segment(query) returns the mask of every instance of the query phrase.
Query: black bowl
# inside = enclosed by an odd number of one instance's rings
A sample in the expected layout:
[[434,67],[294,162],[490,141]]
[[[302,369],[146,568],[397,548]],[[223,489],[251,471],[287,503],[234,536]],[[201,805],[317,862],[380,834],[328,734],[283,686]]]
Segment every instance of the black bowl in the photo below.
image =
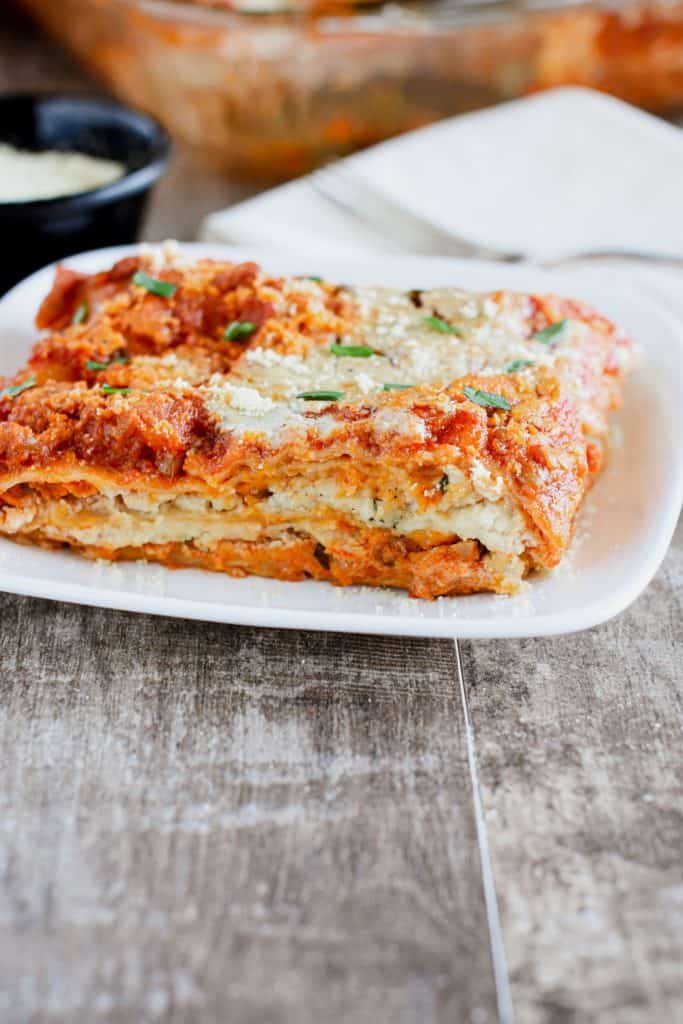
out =
[[168,136],[155,120],[106,99],[67,95],[0,95],[0,141],[27,150],[68,150],[117,161],[125,165],[126,175],[110,184],[85,192],[49,199],[0,203],[0,294],[38,267],[78,251],[134,242],[137,238],[150,190],[166,168],[169,148]]

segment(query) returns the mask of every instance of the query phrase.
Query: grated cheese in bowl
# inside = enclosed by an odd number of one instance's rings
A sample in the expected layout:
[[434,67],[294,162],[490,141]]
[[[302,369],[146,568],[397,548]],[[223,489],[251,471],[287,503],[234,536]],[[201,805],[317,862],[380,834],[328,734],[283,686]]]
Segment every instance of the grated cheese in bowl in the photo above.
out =
[[119,162],[95,157],[80,152],[49,150],[37,152],[19,149],[5,143],[0,143],[0,202],[26,202],[34,200],[49,199],[89,191],[111,183],[123,177],[126,172],[125,166]]

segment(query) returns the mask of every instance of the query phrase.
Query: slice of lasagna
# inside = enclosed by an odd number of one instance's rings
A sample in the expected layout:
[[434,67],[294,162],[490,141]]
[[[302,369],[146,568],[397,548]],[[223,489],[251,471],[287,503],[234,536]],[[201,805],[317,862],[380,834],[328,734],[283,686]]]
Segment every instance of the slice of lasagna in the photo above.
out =
[[21,542],[71,548],[91,558],[153,560],[171,567],[192,566],[229,573],[404,588],[419,598],[483,591],[514,592],[527,573],[556,566],[568,546],[581,500],[603,461],[607,413],[618,404],[630,343],[610,321],[575,300],[502,291],[483,295],[442,288],[409,291],[335,285],[314,277],[274,278],[250,262],[238,265],[203,259],[189,264],[161,250],[122,260],[106,272],[86,276],[61,267],[37,317],[42,334],[26,367],[10,380],[0,381],[0,532]]

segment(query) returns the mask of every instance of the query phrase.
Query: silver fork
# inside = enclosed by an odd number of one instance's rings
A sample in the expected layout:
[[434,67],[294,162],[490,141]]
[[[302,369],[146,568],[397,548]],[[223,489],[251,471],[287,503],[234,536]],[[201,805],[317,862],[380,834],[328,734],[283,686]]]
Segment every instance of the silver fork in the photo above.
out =
[[341,163],[328,165],[312,174],[306,179],[316,193],[349,218],[360,224],[384,242],[391,242],[400,249],[428,255],[491,260],[512,263],[530,262],[542,267],[556,267],[576,261],[615,259],[661,263],[683,267],[683,255],[679,257],[651,251],[609,249],[572,253],[551,259],[539,259],[528,253],[503,250],[481,245],[454,233],[441,228],[392,199],[385,197]]

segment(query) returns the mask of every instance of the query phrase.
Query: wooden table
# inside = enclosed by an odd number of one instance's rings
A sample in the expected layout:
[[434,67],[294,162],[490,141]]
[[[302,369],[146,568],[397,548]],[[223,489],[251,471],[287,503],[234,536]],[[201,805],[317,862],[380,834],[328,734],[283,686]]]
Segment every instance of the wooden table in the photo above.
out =
[[[547,640],[461,643],[461,667],[453,643],[233,628],[0,596],[0,733],[4,777],[1,789],[0,1018],[6,1024],[33,1022],[224,1022],[236,1024],[478,1024],[511,1020],[511,1002],[520,1024],[664,1024],[683,1019],[683,690],[681,659],[682,528],[664,565],[642,598],[615,622],[579,635]],[[201,213],[239,195],[181,154],[152,209],[148,237],[191,236]],[[0,29],[1,87],[78,86],[80,74],[17,19]]]

